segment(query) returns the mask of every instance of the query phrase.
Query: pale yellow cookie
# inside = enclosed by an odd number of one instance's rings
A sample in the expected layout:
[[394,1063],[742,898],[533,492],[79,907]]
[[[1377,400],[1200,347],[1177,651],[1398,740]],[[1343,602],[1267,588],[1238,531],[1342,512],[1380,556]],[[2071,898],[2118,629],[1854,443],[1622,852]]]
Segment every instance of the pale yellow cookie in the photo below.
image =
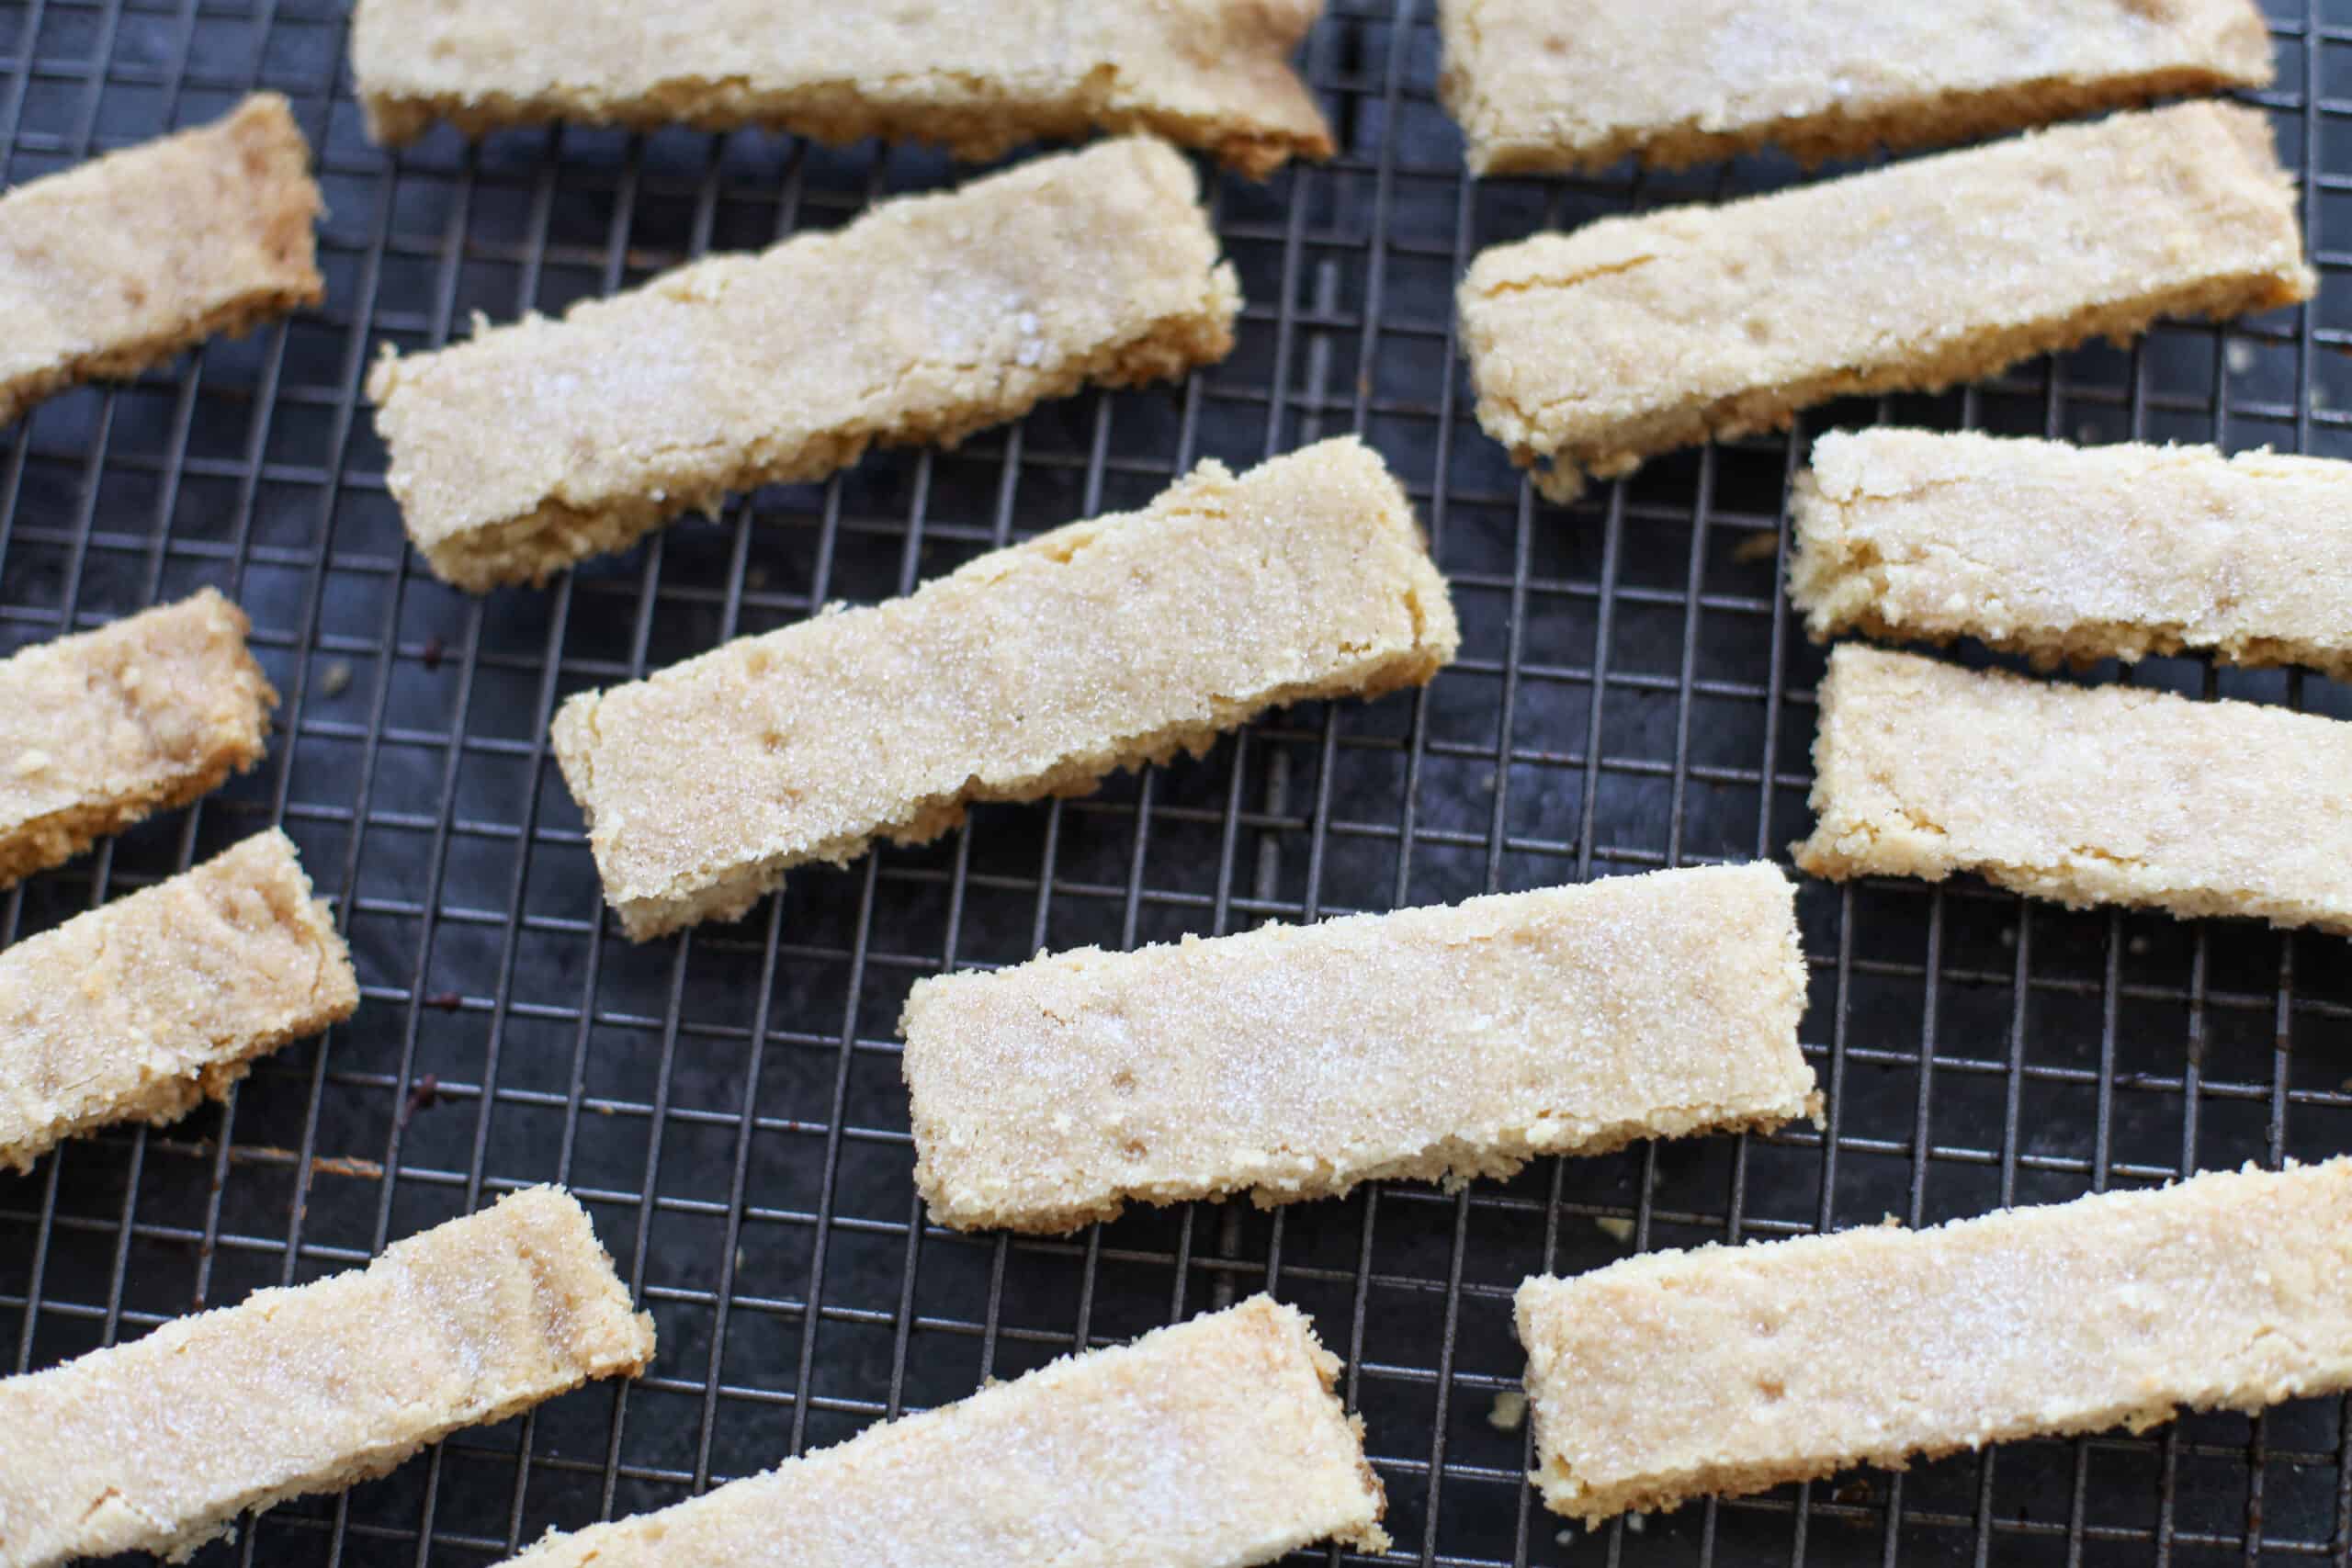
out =
[[954,1227],[1060,1231],[1114,1215],[1131,1199],[1163,1203],[1247,1190],[1262,1205],[1342,1194],[1369,1179],[1509,1177],[1539,1154],[1598,1154],[1639,1138],[1778,1125],[1817,1111],[1820,1098],[1796,1037],[1807,989],[1789,879],[1769,864],[1668,871],[1298,927],[1280,926],[1117,954],[1086,947],[1000,971],[926,978],[912,988],[900,1022],[920,1186],[933,1219]]
[[190,803],[261,760],[276,694],[245,648],[249,624],[238,607],[207,588],[187,600],[126,617],[99,629],[32,646],[0,662],[0,888],[58,863],[152,814]]
[[1317,697],[1371,696],[1427,681],[1453,658],[1459,636],[1444,581],[1430,559],[1402,488],[1370,449],[1343,437],[1272,460],[1239,478],[1209,461],[1139,513],[1074,524],[977,559],[907,597],[740,639],[641,682],[570,699],[553,721],[553,749],[585,818],[605,897],[639,941],[703,919],[739,918],[796,863],[848,862],[878,839],[921,843],[957,825],[967,803],[1084,794],[1115,770],[1205,750],[1218,735],[1268,707]]
[[0,1168],[28,1169],[33,1160],[65,1137],[129,1120],[164,1124],[183,1116],[206,1098],[219,1099],[259,1057],[350,1016],[359,997],[349,953],[284,833],[271,829],[180,875],[99,908],[0,951]]
[[2242,702],[2192,702],[2168,693],[2119,686],[2087,688],[1963,669],[1934,660],[1848,644],[1833,650],[1814,750],[1815,831],[1793,852],[1804,871],[1839,880],[1873,874],[1940,879],[1966,871],[2017,891],[2077,907],[2109,904],[2159,908],[2183,917],[2239,916],[2352,933],[2352,723]]
[[589,1568],[590,1564],[690,1568],[726,1562],[789,1562],[797,1568],[978,1568],[1048,1562],[1056,1568],[1249,1568],[1327,1538],[1374,1555],[1385,1550],[1383,1488],[1364,1460],[1361,1430],[1330,1391],[1340,1368],[1297,1310],[1258,1295],[1234,1307],[1148,1334],[1131,1345],[1070,1357],[951,1405],[873,1427],[854,1439],[657,1512],[548,1538],[513,1561],[520,1568]]
[[1867,0],[1442,0],[1442,96],[1464,129],[1471,169],[1483,174],[1601,168],[1630,153],[1655,166],[1676,167],[1775,144],[1808,162],[1892,147],[1949,144],[2166,96],[2267,86],[2274,73],[2268,28],[2253,0],[1943,0],[1907,4]]
[[1091,0],[797,0],[786,11],[771,0],[361,0],[354,16],[352,52],[356,85],[374,139],[400,145],[444,118],[473,136],[500,127],[559,119],[646,128],[682,123],[717,130],[754,124],[841,144],[869,136],[941,142],[958,157],[987,161],[1033,138],[1070,139],[1093,130],[1150,131],[1262,177],[1293,155],[1329,157],[1333,141],[1312,94],[1289,65],[1292,54],[1321,11],[1321,0],[1158,0],[1112,6]]
[[323,282],[313,264],[313,224],[324,208],[309,171],[309,148],[282,96],[262,92],[214,124],[126,149],[19,186],[0,199],[0,426],[14,421],[29,404],[62,387],[95,378],[129,377],[210,335],[240,333],[323,299]]
[[674,516],[762,483],[815,479],[854,463],[872,443],[948,444],[1089,384],[1121,386],[1167,378],[1227,354],[1241,303],[1233,268],[1221,261],[1192,166],[1163,143],[1130,138],[1031,163],[948,193],[888,200],[839,231],[799,235],[763,253],[708,257],[618,296],[578,304],[560,321],[533,316],[442,350],[379,360],[367,384],[390,457],[387,480],[411,538],[437,576],[474,591],[548,575],[586,556],[620,549]]
[[2352,673],[2352,463],[2255,452],[2226,458],[2211,447],[2127,444],[2081,448],[2056,442],[1887,428],[1823,435],[1794,488],[1792,592],[1817,641],[1850,629],[1890,639],[1943,642],[1963,636],[2029,655],[2038,666],[2199,650],[2242,665],[2306,664],[2340,677]]
[[48,1568],[74,1558],[141,1551],[183,1559],[246,1511],[378,1477],[454,1429],[504,1419],[590,1380],[639,1373],[654,1354],[652,1319],[636,1312],[580,1204],[559,1188],[537,1187],[391,1246],[369,1266],[297,1288],[257,1292],[237,1306],[170,1322],[138,1340],[0,1384],[0,1422],[8,1462],[0,1465],[0,1560],[14,1568]]
[[1735,202],[1612,219],[1483,251],[1458,291],[1462,334],[1476,389],[1478,421],[1555,501],[1573,498],[1588,476],[1622,476],[1648,457],[1699,442],[1783,427],[1797,411],[1839,395],[1944,388],[2102,334],[2125,341],[2165,315],[2231,316],[2305,300],[2317,284],[2304,259],[2294,185],[2280,168],[2266,118],[2253,107],[2199,103],[2070,126]]
[[2352,1384],[2352,1160],[2311,1168],[2208,1174],[2163,1190],[2107,1194],[1913,1232],[1886,1225],[1772,1243],[1639,1256],[1573,1279],[1532,1278],[1520,1290],[1516,1314],[1535,1421],[1539,1486],[1551,1508],[1595,1523],[1625,1510],[1671,1509],[1704,1495],[1749,1493],[1865,1463],[1890,1466],[2021,1437],[2152,1427],[2185,1408],[2249,1410]]

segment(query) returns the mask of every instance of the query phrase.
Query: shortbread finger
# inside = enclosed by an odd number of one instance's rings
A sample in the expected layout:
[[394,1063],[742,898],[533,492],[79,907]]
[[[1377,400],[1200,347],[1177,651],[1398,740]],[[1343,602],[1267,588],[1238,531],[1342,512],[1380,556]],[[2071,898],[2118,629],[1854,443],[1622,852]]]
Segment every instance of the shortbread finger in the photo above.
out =
[[2181,917],[2240,916],[2352,933],[2352,723],[2240,702],[2195,703],[2167,693],[2124,687],[2088,688],[1968,670],[1915,656],[1844,644],[1832,652],[1815,747],[1814,834],[1793,851],[1804,870],[1835,879],[1883,874],[1936,879],[1971,871],[2008,888],[2076,907],[2109,904],[2161,908]]
[[577,1568],[623,1562],[647,1568],[758,1562],[817,1568],[955,1568],[1049,1562],[1056,1568],[1248,1568],[1326,1538],[1374,1553],[1385,1550],[1383,1488],[1363,1458],[1361,1430],[1330,1391],[1340,1364],[1319,1346],[1304,1314],[1261,1294],[1228,1309],[1150,1333],[1131,1345],[1069,1358],[941,1409],[875,1426],[850,1441],[658,1512],[549,1538],[513,1561],[520,1568]]
[[187,601],[141,613],[96,630],[35,645],[0,662],[0,888],[72,857],[103,836],[119,831],[156,811],[185,806],[263,758],[269,714],[278,698],[245,648],[249,624],[239,608],[207,588]]
[[259,1057],[350,1016],[359,998],[351,957],[285,834],[273,829],[180,875],[97,908],[0,952],[0,1168],[28,1169],[36,1157],[66,1137],[127,1120],[166,1124],[207,1099],[220,1099]]
[[323,299],[323,283],[313,264],[313,225],[323,206],[308,171],[310,150],[282,96],[255,94],[220,122],[124,150],[20,186],[0,199],[0,425],[12,422],[31,403],[69,383],[135,374],[213,334],[241,333]]
[[2352,673],[2352,463],[2252,452],[2227,459],[2211,447],[2125,445],[2084,448],[2050,441],[1894,429],[1825,434],[1794,488],[1792,592],[1816,640],[1850,629],[1891,639],[1943,642],[1963,636],[2029,655],[2040,667],[2200,649],[2245,665],[2307,664],[2340,676]]
[[1777,143],[1808,162],[1892,147],[1946,145],[2166,95],[2267,86],[2274,72],[2267,27],[2253,0],[2172,0],[2155,6],[2127,0],[1939,0],[1929,6],[1846,0],[1761,5],[1750,0],[1441,0],[1445,54],[1440,91],[1467,136],[1470,168],[1483,174],[1600,168],[1628,154],[1670,168]]
[[1817,1110],[1815,1077],[1797,1043],[1807,988],[1790,881],[1768,864],[1664,872],[1415,909],[1110,953],[1088,947],[1001,971],[924,979],[912,987],[901,1021],[920,1187],[933,1219],[948,1225],[1057,1232],[1115,1215],[1128,1199],[1163,1203],[1247,1190],[1262,1205],[1340,1194],[1369,1179],[1509,1177],[1539,1154],[1598,1154],[1639,1138],[1778,1125]]
[[1217,735],[1269,706],[1312,698],[1375,694],[1427,681],[1455,654],[1459,636],[1444,582],[1429,558],[1403,491],[1371,450],[1346,437],[1277,458],[1238,479],[1209,461],[1138,513],[1075,524],[977,559],[910,596],[741,639],[637,683],[571,698],[553,723],[553,748],[584,818],[605,894],[630,936],[641,941],[705,919],[735,919],[803,862],[847,863],[877,838],[921,843],[959,824],[967,803],[1083,794],[1117,769],[1205,750]]
[[1090,382],[1118,387],[1173,376],[1228,353],[1240,300],[1232,267],[1221,262],[1192,167],[1164,144],[1133,138],[1025,164],[949,194],[895,199],[839,231],[797,237],[762,254],[713,257],[670,273],[632,292],[576,306],[560,321],[534,316],[438,352],[383,359],[368,380],[390,461],[387,479],[412,538],[437,575],[469,590],[548,575],[588,555],[620,549],[670,517],[763,482],[814,479],[856,461],[870,443],[954,442]]
[[370,1265],[298,1288],[259,1291],[237,1306],[172,1321],[138,1340],[0,1384],[0,1432],[7,1433],[8,1463],[0,1466],[0,1560],[16,1568],[44,1568],[79,1557],[140,1551],[184,1558],[244,1512],[385,1474],[424,1446],[464,1427],[501,1420],[594,1379],[639,1373],[654,1354],[652,1320],[636,1312],[580,1204],[560,1188],[536,1187],[394,1245]]
[[1798,410],[1842,394],[1942,388],[2100,334],[2126,340],[2163,314],[2231,315],[2298,302],[2312,294],[2291,189],[2258,110],[2202,102],[2061,129],[1721,206],[1615,219],[1489,250],[1475,261],[1460,290],[1461,327],[1477,389],[1479,422],[1555,501],[1572,499],[1587,475],[1629,473],[1646,457],[1704,440],[1781,427]]
[[648,128],[682,123],[718,130],[755,124],[842,144],[869,136],[937,141],[963,159],[988,160],[1034,138],[1073,138],[1092,130],[1145,130],[1209,152],[1255,176],[1268,174],[1292,155],[1329,156],[1333,143],[1312,95],[1289,66],[1290,56],[1321,10],[1320,0],[1159,0],[1148,6],[1072,5],[1069,0],[991,0],[877,7],[854,0],[800,0],[786,21],[772,0],[675,0],[657,7],[616,0],[362,0],[354,17],[353,65],[373,139],[400,145],[445,118],[468,134],[555,119]]
[[2207,1174],[2164,1190],[2108,1194],[1914,1232],[1883,1225],[1773,1243],[1640,1256],[1573,1279],[1532,1278],[1520,1289],[1516,1312],[1536,1427],[1538,1484],[1551,1508],[1594,1523],[1625,1510],[1671,1509],[1699,1495],[1753,1492],[1865,1463],[1893,1466],[2015,1438],[2155,1427],[2185,1408],[2254,1411],[2289,1398],[2352,1388],[2352,1160],[2311,1168]]

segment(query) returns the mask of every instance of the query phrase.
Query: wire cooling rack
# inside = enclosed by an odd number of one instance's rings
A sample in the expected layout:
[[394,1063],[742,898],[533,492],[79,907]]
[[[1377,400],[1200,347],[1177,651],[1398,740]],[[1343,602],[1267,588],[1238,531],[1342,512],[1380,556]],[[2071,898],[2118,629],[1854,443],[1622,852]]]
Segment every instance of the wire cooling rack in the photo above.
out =
[[[12,182],[219,112],[256,84],[288,92],[322,155],[327,306],[241,343],[215,343],[128,387],[60,396],[0,439],[0,649],[218,584],[243,604],[285,707],[261,770],[5,897],[0,939],[16,940],[283,821],[353,942],[366,999],[352,1022],[262,1064],[224,1111],[75,1143],[0,1186],[0,1370],[37,1369],[266,1285],[313,1280],[522,1183],[559,1179],[579,1193],[662,1333],[655,1371],[456,1438],[382,1481],[269,1513],[202,1563],[489,1563],[544,1529],[657,1506],[899,1414],[1265,1288],[1313,1312],[1366,1419],[1401,1561],[1453,1563],[2344,1560],[2352,1523],[2341,1401],[1871,1472],[1585,1532],[1543,1513],[1527,1487],[1509,1292],[1529,1271],[1586,1269],[1636,1249],[1950,1217],[2211,1168],[2352,1150],[2352,966],[2343,940],[2023,903],[1974,883],[1805,885],[1800,903],[1814,985],[1803,1037],[1831,1096],[1826,1131],[1657,1145],[1448,1193],[1401,1184],[1264,1215],[1241,1205],[1141,1213],[1060,1242],[929,1230],[916,1197],[892,1025],[915,977],[1086,942],[1117,945],[1713,859],[1779,856],[1805,828],[1814,685],[1823,667],[1780,597],[1786,482],[1820,429],[1882,420],[2107,440],[2168,437],[2344,455],[2352,445],[2352,4],[2272,3],[2280,78],[2267,94],[2324,282],[2312,309],[2061,356],[1962,393],[1837,405],[1781,437],[1672,456],[1564,511],[1539,502],[1475,425],[1452,332],[1451,285],[1476,248],[1610,211],[1733,194],[1800,177],[1771,157],[1668,177],[1470,183],[1434,92],[1437,46],[1429,0],[1337,0],[1305,55],[1345,148],[1331,164],[1214,186],[1220,226],[1251,301],[1235,355],[1178,389],[1074,398],[950,453],[886,452],[827,486],[771,488],[537,592],[471,599],[438,586],[406,554],[359,385],[371,355],[628,286],[703,250],[753,247],[956,175],[922,151],[825,150],[767,135],[513,132],[470,150],[445,130],[393,161],[360,135],[336,0],[23,0],[0,6],[0,141]],[[942,843],[800,874],[743,922],[636,948],[605,921],[579,819],[546,750],[554,704],[840,600],[885,598],[1031,530],[1144,501],[1202,456],[1241,464],[1346,429],[1364,432],[1409,481],[1463,614],[1464,658],[1424,694],[1281,714],[1186,761],[1057,806],[985,808]],[[2310,677],[2153,660],[2129,680],[2352,716],[2352,691]]]

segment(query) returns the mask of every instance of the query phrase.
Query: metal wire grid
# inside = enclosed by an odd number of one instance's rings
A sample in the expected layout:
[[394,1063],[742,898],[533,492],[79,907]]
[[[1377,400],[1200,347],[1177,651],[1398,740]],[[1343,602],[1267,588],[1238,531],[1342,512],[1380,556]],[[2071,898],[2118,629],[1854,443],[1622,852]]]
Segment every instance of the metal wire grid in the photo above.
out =
[[[255,83],[288,91],[322,154],[328,306],[241,344],[216,344],[130,387],[62,397],[6,436],[0,464],[0,646],[14,647],[218,582],[245,604],[285,707],[260,773],[7,896],[0,939],[13,940],[284,821],[355,944],[366,1000],[351,1024],[265,1063],[224,1111],[74,1145],[0,1188],[0,1311],[15,1371],[47,1365],[198,1307],[356,1265],[393,1239],[537,1179],[578,1190],[662,1333],[655,1375],[457,1438],[384,1481],[271,1513],[206,1562],[490,1562],[545,1529],[656,1506],[888,1416],[1265,1287],[1314,1311],[1368,1423],[1402,1558],[1439,1563],[2345,1557],[2352,1517],[2343,1409],[2334,1401],[1873,1473],[1577,1533],[1541,1512],[1526,1487],[1508,1292],[1527,1271],[1589,1268],[1633,1248],[1764,1237],[1900,1215],[1917,1223],[2216,1166],[2352,1148],[2351,983],[2341,941],[2031,906],[1973,885],[1807,886],[1801,905],[1815,985],[1804,1035],[1832,1098],[1826,1130],[1652,1146],[1447,1194],[1403,1184],[1267,1215],[1228,1205],[1137,1214],[1063,1243],[956,1236],[922,1225],[890,1026],[914,976],[1085,941],[1131,942],[1693,861],[1773,853],[1802,830],[1817,653],[1794,634],[1780,594],[1783,492],[1811,432],[1866,420],[2345,450],[2341,204],[2352,190],[2352,17],[2312,3],[2278,9],[2276,113],[2325,286],[2314,308],[2231,328],[2165,327],[2136,352],[2086,351],[1955,396],[1842,406],[1780,439],[1668,458],[1564,513],[1537,502],[1473,424],[1451,333],[1450,283],[1476,247],[1590,215],[1790,180],[1770,159],[1672,179],[1469,183],[1433,96],[1435,31],[1422,0],[1342,0],[1311,39],[1306,62],[1347,148],[1330,166],[1216,187],[1220,224],[1253,301],[1236,357],[1177,391],[1073,399],[954,454],[888,453],[829,486],[774,489],[536,592],[474,601],[433,584],[407,558],[357,387],[377,343],[439,343],[474,309],[498,319],[621,287],[686,255],[839,221],[877,195],[953,178],[935,158],[749,137],[513,134],[471,151],[443,136],[391,163],[358,136],[335,0],[34,0],[0,8],[2,175],[18,180],[217,111]],[[1465,658],[1426,694],[1283,715],[1186,763],[1046,808],[989,808],[941,845],[800,876],[743,924],[635,949],[605,926],[577,817],[544,750],[554,703],[841,598],[879,598],[1035,528],[1142,500],[1204,454],[1243,464],[1340,429],[1363,430],[1408,479],[1464,614]],[[2322,681],[2154,660],[2132,679],[2352,716],[2352,694]]]

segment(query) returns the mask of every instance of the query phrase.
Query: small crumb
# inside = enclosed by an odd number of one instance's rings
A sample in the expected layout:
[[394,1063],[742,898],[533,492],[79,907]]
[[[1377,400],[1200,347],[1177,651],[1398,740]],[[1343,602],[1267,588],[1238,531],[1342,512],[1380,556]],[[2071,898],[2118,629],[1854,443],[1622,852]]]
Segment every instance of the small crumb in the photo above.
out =
[[754,591],[765,590],[770,581],[769,569],[763,563],[752,563],[747,568],[745,579],[746,586]]
[[1574,1544],[1577,1538],[1576,1527],[1568,1526],[1561,1529],[1555,1532],[1555,1539],[1556,1544],[1565,1547]]
[[1593,1223],[1596,1228],[1620,1245],[1629,1245],[1633,1239],[1635,1228],[1633,1220],[1622,1216],[1605,1215],[1596,1217]]
[[1625,1528],[1629,1532],[1636,1534],[1645,1533],[1646,1527],[1646,1517],[1644,1513],[1628,1513],[1624,1517]]
[[1833,1500],[1838,1503],[1849,1506],[1866,1505],[1873,1499],[1871,1484],[1865,1480],[1857,1479],[1839,1485],[1833,1493]]
[[2079,445],[2096,445],[2102,439],[2102,429],[2095,421],[2086,421],[2077,427],[2076,441]]
[[2252,344],[2242,339],[2233,338],[2227,341],[2225,347],[2225,358],[2230,373],[2242,376],[2251,373],[2256,363],[2256,353]]
[[2352,1092],[2352,1077],[2346,1077],[2341,1080],[2340,1088],[2346,1092]]
[[338,697],[350,687],[353,680],[353,668],[346,660],[337,660],[330,662],[323,671],[322,683],[323,694],[329,698]]
[[412,1089],[403,1107],[399,1124],[402,1129],[406,1127],[413,1116],[436,1105],[439,1100],[437,1075],[428,1073]]
[[1522,1392],[1513,1390],[1496,1393],[1487,1418],[1490,1426],[1498,1431],[1510,1432],[1519,1430],[1524,1423],[1527,1407],[1527,1397]]
[[427,671],[437,671],[443,660],[445,649],[442,639],[437,635],[428,637],[422,649],[422,661]]
[[2149,938],[2143,934],[2135,934],[2127,941],[2127,950],[2132,956],[2144,956],[2150,950],[2152,945]]
[[1780,538],[1778,530],[1752,530],[1736,545],[1732,552],[1732,558],[1735,563],[1744,565],[1773,560],[1779,553]]
[[447,1011],[456,1011],[461,1007],[463,998],[458,992],[451,990],[430,993],[424,999],[427,1004]]
[[2016,926],[2004,926],[2000,932],[2000,943],[2006,949],[2014,950],[2018,944],[2018,933]]

